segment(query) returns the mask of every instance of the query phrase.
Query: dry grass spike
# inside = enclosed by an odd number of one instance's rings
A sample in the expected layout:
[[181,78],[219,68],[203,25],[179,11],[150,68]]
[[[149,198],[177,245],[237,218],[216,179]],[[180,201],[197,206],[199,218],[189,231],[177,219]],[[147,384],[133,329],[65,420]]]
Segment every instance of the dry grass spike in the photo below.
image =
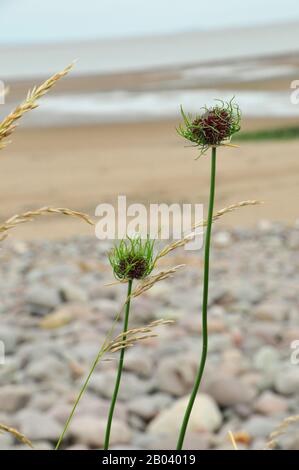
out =
[[[150,323],[144,327],[132,329],[118,335],[105,347],[104,352],[109,352],[114,353],[124,348],[131,347],[138,342],[141,341],[158,336],[157,334],[153,334],[153,329],[154,329],[160,326],[169,325],[175,322],[172,320],[167,320],[161,319]],[[122,339],[125,337],[127,339]]]
[[32,443],[25,435],[21,433],[17,430],[16,429],[6,425],[0,423],[0,432],[4,432],[8,433],[12,435],[20,442],[26,445],[32,449],[34,449],[34,447]]
[[239,450],[237,445],[236,442],[234,435],[232,432],[232,431],[229,430],[228,433],[228,435],[234,449],[235,450]]
[[17,121],[26,113],[38,107],[38,100],[44,96],[60,79],[66,76],[73,67],[75,63],[72,63],[63,70],[57,73],[52,76],[39,86],[34,88],[28,92],[26,99],[19,105],[6,117],[3,120],[0,124],[0,149],[6,146],[7,142],[2,142],[10,136],[15,129],[17,125]]
[[265,448],[266,450],[270,449],[274,449],[278,444],[278,438],[285,434],[291,424],[299,422],[299,415],[294,415],[286,418],[278,425],[274,431],[270,434],[268,442],[266,444]]
[[186,265],[178,265],[174,267],[164,271],[159,272],[158,274],[147,277],[144,281],[140,282],[132,293],[130,297],[137,297],[145,292],[154,286],[156,283],[166,279],[170,277],[174,274],[180,269],[184,267]]
[[[156,262],[161,258],[165,256],[172,251],[180,247],[182,247],[193,240],[194,240],[197,232],[193,231],[188,234],[181,239],[171,243],[164,248],[156,257],[155,262]],[[262,201],[254,200],[246,200],[226,207],[216,212],[213,216],[213,222],[217,221],[221,217],[225,214],[232,212],[241,207],[257,205],[264,203]],[[199,227],[205,227],[207,224],[207,220],[203,220],[194,224],[192,228],[194,230]]]
[[95,223],[87,214],[77,211],[66,208],[43,207],[36,210],[28,211],[24,213],[15,215],[10,218],[0,225],[0,241],[6,238],[8,231],[12,229],[21,224],[33,221],[36,218],[48,214],[60,214],[81,219],[90,225],[95,225]]

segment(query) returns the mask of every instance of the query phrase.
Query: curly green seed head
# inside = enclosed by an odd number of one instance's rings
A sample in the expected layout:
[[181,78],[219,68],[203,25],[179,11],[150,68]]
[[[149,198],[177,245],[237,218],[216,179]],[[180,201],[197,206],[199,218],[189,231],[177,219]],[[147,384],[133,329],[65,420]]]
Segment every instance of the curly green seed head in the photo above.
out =
[[109,255],[109,260],[113,270],[114,276],[119,280],[124,280],[143,279],[151,273],[154,267],[154,242],[149,240],[150,239],[143,240],[139,237],[128,238],[120,242],[119,245],[113,248]]
[[227,103],[220,101],[220,104],[210,108],[204,107],[202,114],[198,115],[193,118],[186,115],[181,107],[181,111],[184,121],[184,125],[180,125],[177,132],[183,137],[193,143],[201,149],[200,155],[206,152],[208,148],[218,146],[226,142],[229,142],[234,134],[240,130],[241,113],[238,105],[231,100],[231,101]]

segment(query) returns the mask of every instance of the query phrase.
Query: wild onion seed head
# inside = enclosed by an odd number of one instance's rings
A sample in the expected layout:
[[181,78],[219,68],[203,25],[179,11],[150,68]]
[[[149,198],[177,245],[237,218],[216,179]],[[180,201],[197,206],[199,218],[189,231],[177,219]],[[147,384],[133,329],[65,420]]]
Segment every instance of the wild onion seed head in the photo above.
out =
[[143,240],[138,235],[138,237],[123,239],[119,244],[113,248],[109,255],[109,260],[115,276],[119,280],[125,280],[142,279],[148,276],[152,271],[154,267],[154,241],[148,240],[150,239]]
[[241,114],[239,106],[232,100],[226,103],[220,100],[216,100],[220,103],[213,107],[204,107],[202,113],[194,117],[186,115],[181,106],[181,111],[185,125],[180,125],[177,131],[183,137],[193,143],[201,149],[200,156],[208,150],[208,148],[222,145],[231,140],[232,135],[240,130],[240,126]]

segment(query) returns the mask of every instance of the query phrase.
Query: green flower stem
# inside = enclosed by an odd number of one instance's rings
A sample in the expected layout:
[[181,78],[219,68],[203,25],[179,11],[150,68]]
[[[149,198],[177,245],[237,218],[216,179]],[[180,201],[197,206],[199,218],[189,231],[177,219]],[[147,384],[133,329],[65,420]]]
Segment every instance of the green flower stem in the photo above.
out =
[[76,400],[69,416],[67,420],[64,428],[62,432],[56,445],[55,450],[58,450],[60,446],[66,432],[69,426],[74,414],[78,404],[84,393],[86,389],[90,379],[100,359],[105,352],[104,348],[102,347],[93,363],[89,373],[84,383]]
[[[115,407],[119,390],[122,372],[124,360],[125,348],[122,348],[120,352],[120,356],[117,375],[113,394],[109,411],[108,419],[106,429],[104,445],[104,449],[108,450],[109,446],[110,436],[113,417]],[[128,284],[127,299],[125,311],[123,328],[123,332],[126,332],[128,329],[129,316],[131,299],[131,294],[133,281],[129,279]],[[127,336],[123,335],[123,340],[124,342]]]
[[210,247],[212,224],[215,190],[216,162],[216,147],[212,147],[211,169],[210,184],[210,191],[208,215],[208,219],[205,238],[204,259],[203,299],[202,308],[202,342],[203,340],[201,359],[188,405],[187,406],[180,431],[179,438],[177,444],[177,450],[181,450],[183,446],[185,436],[189,420],[202,378],[206,362],[208,347],[208,329],[207,316],[208,298],[209,276]]
[[110,329],[93,363],[86,379],[83,384],[78,396],[77,397],[70,414],[67,420],[63,430],[56,445],[55,450],[58,450],[60,446],[65,434],[68,429],[77,407],[87,387],[93,373],[97,365],[101,359],[107,351],[107,345],[108,345],[115,327],[118,321],[122,311],[124,307],[122,307],[120,311],[116,316]]

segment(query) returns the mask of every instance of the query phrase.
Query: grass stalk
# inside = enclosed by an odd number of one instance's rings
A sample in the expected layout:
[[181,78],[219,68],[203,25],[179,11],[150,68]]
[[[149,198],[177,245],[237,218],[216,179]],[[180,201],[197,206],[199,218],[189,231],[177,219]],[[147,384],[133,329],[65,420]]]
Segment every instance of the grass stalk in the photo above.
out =
[[206,362],[208,347],[208,323],[207,319],[208,299],[209,277],[210,251],[211,234],[213,218],[213,213],[215,193],[216,165],[216,147],[212,147],[211,169],[210,184],[210,192],[207,224],[205,240],[204,259],[204,270],[203,291],[202,314],[202,346],[201,359],[190,398],[185,413],[179,435],[177,446],[177,450],[182,450],[186,432],[192,410],[202,378]]
[[[110,437],[112,424],[114,411],[116,403],[120,385],[123,367],[125,350],[123,347],[120,352],[120,357],[118,366],[118,370],[116,380],[109,411],[106,429],[105,434],[104,449],[108,451],[109,447]],[[123,329],[123,333],[124,333],[128,330],[129,316],[131,300],[131,296],[133,280],[129,279],[128,282],[127,298],[125,310]],[[123,341],[127,340],[125,333],[123,336]]]
[[56,445],[55,450],[58,450],[60,446],[66,432],[67,431],[74,414],[79,403],[87,387],[91,377],[101,357],[104,354],[105,350],[101,349],[98,354],[92,365],[92,366],[84,383],[77,397],[70,414],[67,420],[63,430]]

